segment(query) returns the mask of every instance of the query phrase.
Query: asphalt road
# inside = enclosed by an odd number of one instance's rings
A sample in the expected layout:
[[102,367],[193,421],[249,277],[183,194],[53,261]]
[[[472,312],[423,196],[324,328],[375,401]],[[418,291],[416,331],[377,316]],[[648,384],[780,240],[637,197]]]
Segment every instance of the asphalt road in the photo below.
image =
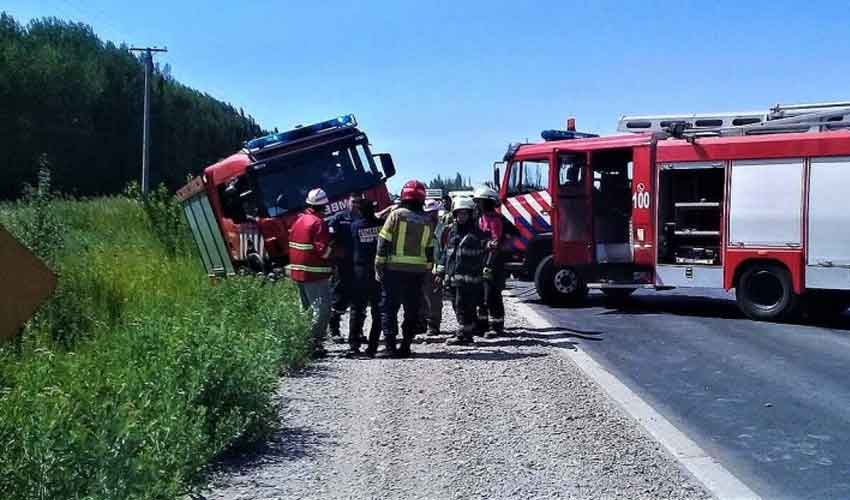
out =
[[514,293],[530,303],[540,314],[557,325],[575,331],[581,348],[616,376],[764,498],[850,498],[850,315],[828,325],[760,323],[745,319],[737,309],[732,294],[710,290],[640,291],[621,307],[608,305],[601,294],[592,293],[584,305],[574,308],[550,308],[538,303],[532,284],[512,283]]

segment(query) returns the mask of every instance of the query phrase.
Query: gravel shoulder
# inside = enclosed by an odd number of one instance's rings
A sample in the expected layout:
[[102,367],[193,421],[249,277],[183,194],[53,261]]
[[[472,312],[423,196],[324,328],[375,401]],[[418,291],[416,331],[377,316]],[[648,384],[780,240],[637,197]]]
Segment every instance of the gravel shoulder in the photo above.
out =
[[[710,494],[615,404],[566,357],[557,354],[559,349],[572,349],[575,339],[592,338],[592,333],[556,328],[532,328],[518,311],[512,298],[506,296],[506,325],[512,337],[478,342],[474,347],[448,347],[440,343],[414,344],[415,358],[406,360],[351,360],[343,358],[344,346],[336,346],[328,359],[282,379],[280,389],[282,430],[255,451],[227,458],[214,467],[201,498],[226,500],[292,498],[453,498],[462,499],[507,498],[651,498],[694,499],[711,498]],[[455,323],[450,306],[445,304],[443,330],[453,331]]]

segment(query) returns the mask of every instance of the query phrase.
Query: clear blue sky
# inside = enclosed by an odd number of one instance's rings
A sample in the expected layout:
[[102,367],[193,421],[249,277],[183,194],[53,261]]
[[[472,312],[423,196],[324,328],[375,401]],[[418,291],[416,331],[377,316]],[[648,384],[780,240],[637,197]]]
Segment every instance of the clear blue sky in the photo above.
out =
[[562,128],[567,116],[576,116],[580,130],[613,133],[620,113],[635,114],[764,109],[776,103],[850,99],[850,2],[748,1],[595,2],[409,1],[253,1],[201,2],[152,0],[130,3],[99,0],[6,0],[1,8],[25,23],[32,17],[53,16],[90,23],[101,38],[121,42],[167,46],[170,52],[157,58],[160,63],[169,63],[176,79],[251,112],[264,127],[283,129],[352,111],[377,151],[392,152],[400,173],[394,187],[406,178],[463,173],[478,181],[490,178],[490,164],[501,157],[508,141],[538,140],[542,128]]

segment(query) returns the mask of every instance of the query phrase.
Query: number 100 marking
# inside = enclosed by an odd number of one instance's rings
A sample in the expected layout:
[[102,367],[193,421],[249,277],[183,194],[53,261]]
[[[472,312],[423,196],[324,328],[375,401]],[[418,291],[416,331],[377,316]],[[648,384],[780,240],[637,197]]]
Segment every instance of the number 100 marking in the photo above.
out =
[[646,191],[642,192],[633,193],[632,199],[633,203],[633,208],[644,209],[648,209],[650,206],[650,193]]

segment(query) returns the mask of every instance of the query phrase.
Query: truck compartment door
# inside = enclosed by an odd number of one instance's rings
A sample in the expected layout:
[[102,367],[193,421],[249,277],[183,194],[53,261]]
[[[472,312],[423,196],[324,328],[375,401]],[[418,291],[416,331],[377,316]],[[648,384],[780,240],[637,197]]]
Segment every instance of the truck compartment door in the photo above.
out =
[[591,263],[593,259],[592,243],[592,213],[591,198],[588,191],[590,187],[586,153],[559,153],[558,158],[558,175],[553,177],[553,190],[556,194],[555,224],[556,228],[554,242],[555,259],[558,264],[571,266]]
[[850,157],[838,157],[836,158],[815,158],[811,160],[809,193],[807,266],[806,271],[806,288],[850,290],[850,231],[847,230],[849,221],[847,196],[850,191]]
[[733,248],[760,247],[801,248],[802,229],[803,159],[754,160],[732,161],[731,173],[729,230],[728,247]]

